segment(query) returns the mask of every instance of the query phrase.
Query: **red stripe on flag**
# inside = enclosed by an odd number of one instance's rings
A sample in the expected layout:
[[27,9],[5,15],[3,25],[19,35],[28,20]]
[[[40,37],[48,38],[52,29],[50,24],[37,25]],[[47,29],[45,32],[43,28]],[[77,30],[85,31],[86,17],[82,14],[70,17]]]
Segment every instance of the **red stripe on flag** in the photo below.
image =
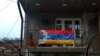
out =
[[[44,30],[49,34],[74,34],[74,30]],[[43,34],[42,33],[40,30],[39,34]]]

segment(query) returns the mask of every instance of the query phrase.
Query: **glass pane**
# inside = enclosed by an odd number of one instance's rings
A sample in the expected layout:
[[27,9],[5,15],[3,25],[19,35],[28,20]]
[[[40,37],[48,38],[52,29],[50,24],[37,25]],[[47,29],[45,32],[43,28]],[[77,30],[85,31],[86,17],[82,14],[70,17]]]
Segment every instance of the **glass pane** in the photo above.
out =
[[80,38],[80,25],[79,21],[75,21],[75,26],[76,38]]
[[64,22],[65,26],[65,30],[68,29],[72,29],[72,21],[66,21]]
[[56,22],[57,24],[61,24],[61,20],[57,20]]
[[75,21],[75,25],[79,25],[79,21]]
[[56,30],[62,30],[62,25],[56,25]]

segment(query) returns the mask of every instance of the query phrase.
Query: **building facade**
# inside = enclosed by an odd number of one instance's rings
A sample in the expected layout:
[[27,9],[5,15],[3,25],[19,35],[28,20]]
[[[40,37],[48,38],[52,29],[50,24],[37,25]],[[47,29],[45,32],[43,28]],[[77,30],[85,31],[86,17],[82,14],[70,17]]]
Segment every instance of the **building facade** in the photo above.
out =
[[[39,44],[38,43],[39,31],[42,30],[67,30],[71,29],[69,30],[74,30],[75,34],[74,33],[74,38],[75,42],[73,47],[79,47],[77,48],[83,47],[78,51],[78,49],[77,50],[75,49],[74,51],[76,52],[70,52],[70,50],[66,51],[60,51],[55,53],[55,51],[50,51],[50,53],[48,48],[48,52],[47,50],[46,52],[45,49],[41,49],[40,48],[40,51],[38,50],[38,51],[33,48],[34,50],[29,52],[33,52],[33,55],[36,56],[40,55],[43,56],[57,56],[55,55],[63,56],[61,55],[66,56],[74,56],[72,55],[77,56],[82,56],[85,51],[79,51],[85,49],[86,48],[82,48],[88,45],[89,41],[92,37],[93,36],[99,33],[100,29],[100,6],[99,2],[100,2],[99,0],[91,0],[93,1],[87,0],[76,0],[78,1],[70,0],[47,0],[49,1],[45,0],[19,0],[19,4],[20,2],[25,12],[25,16],[24,29],[24,40],[25,38],[24,42],[26,47],[27,47],[27,43],[31,32],[33,34],[34,42],[35,47],[36,45],[36,49]],[[41,51],[41,50],[45,50],[44,51]],[[72,50],[74,49],[70,49]],[[59,53],[61,54],[58,54]],[[72,53],[74,54],[71,54]]]

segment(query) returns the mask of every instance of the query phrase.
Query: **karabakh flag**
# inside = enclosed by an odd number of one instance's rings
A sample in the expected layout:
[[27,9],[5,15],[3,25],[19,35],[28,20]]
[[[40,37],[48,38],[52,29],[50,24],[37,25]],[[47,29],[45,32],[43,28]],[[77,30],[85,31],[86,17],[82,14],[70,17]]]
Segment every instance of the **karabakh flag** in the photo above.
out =
[[39,35],[39,39],[47,38],[49,40],[74,40],[74,31],[72,30],[40,30]]

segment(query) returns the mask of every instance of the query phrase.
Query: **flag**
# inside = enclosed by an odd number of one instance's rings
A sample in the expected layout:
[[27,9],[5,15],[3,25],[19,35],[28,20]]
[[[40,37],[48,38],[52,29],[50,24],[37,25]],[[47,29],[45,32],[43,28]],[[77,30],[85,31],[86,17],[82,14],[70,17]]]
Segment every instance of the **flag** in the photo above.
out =
[[39,39],[47,38],[49,40],[74,40],[74,31],[72,30],[40,30],[39,35]]

